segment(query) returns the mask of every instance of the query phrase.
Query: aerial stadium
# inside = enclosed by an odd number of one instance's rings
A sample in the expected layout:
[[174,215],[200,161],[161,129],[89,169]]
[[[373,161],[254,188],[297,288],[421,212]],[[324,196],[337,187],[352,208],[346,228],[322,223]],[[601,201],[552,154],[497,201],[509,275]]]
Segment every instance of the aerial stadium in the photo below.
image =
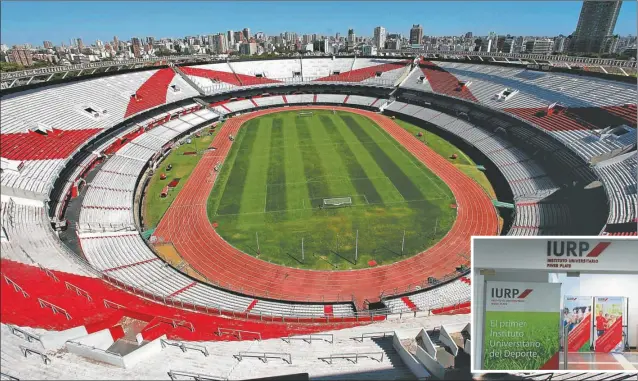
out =
[[635,61],[479,53],[475,55],[406,54],[400,57],[343,56],[226,60],[184,57],[39,69],[2,74],[2,378],[87,378],[95,374],[110,378],[247,379],[269,376],[314,379],[422,379],[466,376],[470,344],[470,236],[636,235],[636,106]]

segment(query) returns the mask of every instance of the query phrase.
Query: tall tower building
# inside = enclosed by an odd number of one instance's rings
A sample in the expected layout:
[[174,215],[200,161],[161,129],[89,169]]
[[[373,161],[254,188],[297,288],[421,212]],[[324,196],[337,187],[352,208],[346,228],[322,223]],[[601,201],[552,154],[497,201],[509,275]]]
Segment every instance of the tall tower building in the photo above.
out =
[[14,48],[9,53],[7,58],[9,62],[19,64],[26,67],[31,66],[33,63],[32,57],[33,55],[31,51],[21,48]]
[[622,2],[620,1],[592,1],[588,0],[583,2],[576,30],[572,35],[570,49],[572,52],[585,53],[597,53],[604,52],[605,46],[605,41],[612,37]]
[[244,42],[244,35],[241,31],[238,31],[234,32],[234,43],[241,43],[243,40]]
[[227,36],[228,45],[233,46],[235,42],[234,36],[234,32],[231,30],[229,30],[226,32]]
[[51,41],[44,41],[43,43],[43,47],[46,49],[50,49],[53,48],[53,45]]
[[131,47],[133,54],[135,58],[140,58],[141,56],[141,42],[139,38],[135,37],[131,38]]
[[219,34],[209,36],[208,42],[211,47],[212,51],[217,54],[224,53],[228,52],[228,42],[226,33],[217,33]]
[[250,28],[244,28],[243,30],[243,34],[244,38],[246,41],[250,40],[251,37]]
[[77,47],[80,52],[82,51],[84,47],[83,42],[81,38],[77,38]]
[[354,44],[356,39],[356,36],[353,29],[349,29],[348,32],[348,40],[347,40],[349,44]]
[[423,31],[423,27],[419,24],[413,24],[412,28],[410,30],[410,44],[415,45],[421,45],[422,43]]
[[374,44],[378,49],[382,49],[385,47],[386,35],[386,29],[383,27],[379,26],[374,29]]

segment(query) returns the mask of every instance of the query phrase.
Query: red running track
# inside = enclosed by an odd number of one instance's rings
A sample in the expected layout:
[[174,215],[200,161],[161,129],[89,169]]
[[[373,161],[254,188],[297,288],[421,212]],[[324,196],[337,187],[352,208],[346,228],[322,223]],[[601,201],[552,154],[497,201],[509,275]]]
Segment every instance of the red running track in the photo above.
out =
[[[167,211],[154,233],[160,242],[172,242],[176,249],[185,260],[211,282],[228,289],[237,290],[249,295],[293,301],[318,301],[333,302],[354,300],[359,308],[365,300],[378,301],[382,291],[397,290],[402,293],[409,288],[422,284],[430,276],[439,278],[455,271],[456,267],[463,264],[469,264],[471,235],[494,235],[498,233],[498,217],[490,199],[478,184],[386,116],[367,111],[341,107],[317,106],[306,107],[300,106],[258,111],[229,119],[223,126],[211,145],[216,150],[207,152],[198,164],[182,190]],[[208,197],[213,188],[217,173],[212,168],[218,163],[223,162],[231,146],[228,134],[235,135],[243,123],[253,118],[270,113],[304,109],[338,109],[366,116],[383,128],[447,184],[456,198],[457,218],[451,229],[443,239],[427,250],[405,260],[388,265],[365,269],[345,271],[322,271],[295,269],[269,263],[239,251],[218,235],[208,219],[206,206]]]

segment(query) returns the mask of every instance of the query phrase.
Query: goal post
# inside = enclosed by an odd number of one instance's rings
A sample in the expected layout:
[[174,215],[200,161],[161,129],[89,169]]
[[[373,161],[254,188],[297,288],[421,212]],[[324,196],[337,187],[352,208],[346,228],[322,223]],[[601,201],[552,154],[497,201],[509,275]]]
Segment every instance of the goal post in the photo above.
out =
[[352,205],[352,198],[350,197],[339,197],[335,198],[327,198],[323,199],[323,202],[322,207],[325,208],[334,208],[339,207],[348,206]]

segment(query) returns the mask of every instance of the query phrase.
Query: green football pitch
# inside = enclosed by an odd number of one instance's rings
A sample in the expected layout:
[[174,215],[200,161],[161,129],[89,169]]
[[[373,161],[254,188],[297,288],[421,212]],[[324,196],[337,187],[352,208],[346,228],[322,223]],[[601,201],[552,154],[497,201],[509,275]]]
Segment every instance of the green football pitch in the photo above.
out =
[[[454,222],[456,211],[449,206],[455,201],[449,188],[389,135],[368,118],[352,113],[314,110],[312,116],[300,116],[296,110],[263,116],[247,121],[240,130],[222,168],[208,202],[209,219],[218,224],[217,231],[228,242],[246,253],[274,263],[301,268],[343,270],[368,267],[373,260],[377,265],[390,264],[415,254],[434,244],[446,234]],[[325,199],[349,197],[352,205],[333,208],[322,207]]]

